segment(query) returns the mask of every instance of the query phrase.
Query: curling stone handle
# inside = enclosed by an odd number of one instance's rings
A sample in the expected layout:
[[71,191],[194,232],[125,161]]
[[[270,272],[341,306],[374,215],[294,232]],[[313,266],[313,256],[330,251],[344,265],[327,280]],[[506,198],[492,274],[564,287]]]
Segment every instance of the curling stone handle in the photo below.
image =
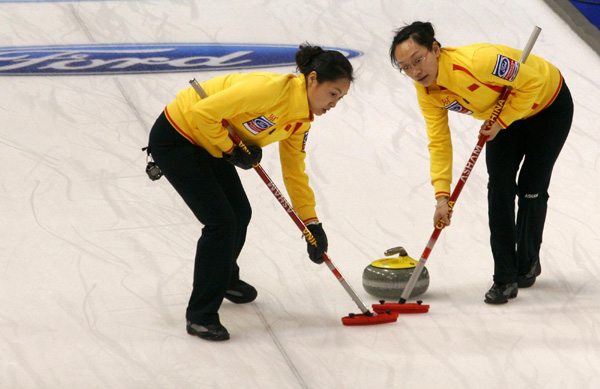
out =
[[399,256],[406,256],[408,255],[405,249],[401,246],[397,246],[389,249],[384,252],[385,257],[386,256],[390,256],[395,254],[399,254]]

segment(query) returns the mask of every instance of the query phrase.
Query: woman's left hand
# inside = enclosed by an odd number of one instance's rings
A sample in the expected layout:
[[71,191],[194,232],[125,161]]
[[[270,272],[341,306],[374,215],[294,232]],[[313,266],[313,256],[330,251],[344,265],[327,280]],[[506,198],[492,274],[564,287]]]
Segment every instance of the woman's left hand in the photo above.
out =
[[316,244],[314,245],[309,242],[305,237],[307,244],[307,250],[310,260],[317,264],[320,264],[324,262],[324,254],[328,248],[328,242],[327,237],[321,223],[316,223],[314,224],[309,224],[306,226],[313,236],[315,240]]
[[500,130],[504,129],[500,124],[498,121],[494,122],[491,127],[487,128],[490,120],[486,120],[482,126],[481,125],[480,134],[488,137],[486,141],[490,141],[494,139]]
[[450,211],[448,203],[448,197],[440,197],[436,200],[437,204],[435,207],[435,211],[433,219],[433,224],[435,228],[441,220],[444,227],[450,226],[451,222],[452,211]]

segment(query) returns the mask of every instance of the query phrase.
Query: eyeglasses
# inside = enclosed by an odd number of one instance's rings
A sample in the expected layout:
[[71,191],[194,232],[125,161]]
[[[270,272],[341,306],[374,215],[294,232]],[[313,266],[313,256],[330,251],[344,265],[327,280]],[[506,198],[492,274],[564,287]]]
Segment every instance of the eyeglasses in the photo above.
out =
[[413,61],[412,64],[408,65],[403,65],[399,67],[400,72],[408,73],[413,71],[413,69],[418,67],[422,65],[426,58],[429,53],[430,53],[431,49],[428,49],[424,56],[418,58]]

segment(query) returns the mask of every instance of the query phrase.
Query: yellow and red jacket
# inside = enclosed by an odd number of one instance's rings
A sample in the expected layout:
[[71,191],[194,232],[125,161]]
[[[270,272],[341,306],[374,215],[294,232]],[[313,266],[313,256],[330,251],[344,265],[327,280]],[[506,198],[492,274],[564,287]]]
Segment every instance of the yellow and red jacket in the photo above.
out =
[[552,104],[562,85],[562,76],[557,68],[542,58],[534,55],[529,55],[525,64],[517,62],[523,51],[500,45],[486,44],[475,44],[456,48],[443,48],[439,57],[437,80],[427,88],[415,82],[419,104],[426,122],[429,141],[431,182],[434,187],[436,197],[449,196],[452,177],[452,146],[448,120],[448,112],[452,111],[470,115],[477,119],[488,120],[504,86],[510,85],[513,89],[497,121],[505,128],[515,121],[533,116]]
[[180,91],[175,98],[165,109],[166,116],[175,129],[192,143],[205,149],[216,158],[221,158],[223,152],[230,152],[235,145],[228,135],[227,125],[248,145],[256,145],[262,147],[278,141],[284,182],[293,207],[304,222],[318,220],[315,211],[315,196],[308,182],[308,177],[305,172],[305,146],[309,129],[314,118],[309,108],[304,74],[296,76],[292,74],[284,75],[266,72],[254,72],[223,75],[206,81],[200,84],[207,94],[208,98],[202,99],[192,87]]

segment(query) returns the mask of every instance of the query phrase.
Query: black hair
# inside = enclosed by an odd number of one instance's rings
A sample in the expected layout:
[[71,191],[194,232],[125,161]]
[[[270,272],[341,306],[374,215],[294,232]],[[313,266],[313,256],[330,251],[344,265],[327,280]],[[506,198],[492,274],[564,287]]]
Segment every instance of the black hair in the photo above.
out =
[[427,48],[427,49],[431,49],[436,41],[441,48],[441,44],[435,39],[435,32],[433,26],[430,22],[424,22],[416,21],[411,24],[400,28],[394,31],[395,36],[394,36],[390,50],[390,58],[392,65],[396,68],[400,68],[400,67],[395,58],[395,51],[398,45],[411,38],[418,44]]
[[346,79],[350,81],[354,81],[353,68],[350,62],[341,52],[333,50],[324,50],[320,47],[305,43],[300,45],[298,50],[295,55],[295,59],[297,66],[297,70],[307,77],[314,70],[317,75],[317,82],[334,81],[341,79]]

